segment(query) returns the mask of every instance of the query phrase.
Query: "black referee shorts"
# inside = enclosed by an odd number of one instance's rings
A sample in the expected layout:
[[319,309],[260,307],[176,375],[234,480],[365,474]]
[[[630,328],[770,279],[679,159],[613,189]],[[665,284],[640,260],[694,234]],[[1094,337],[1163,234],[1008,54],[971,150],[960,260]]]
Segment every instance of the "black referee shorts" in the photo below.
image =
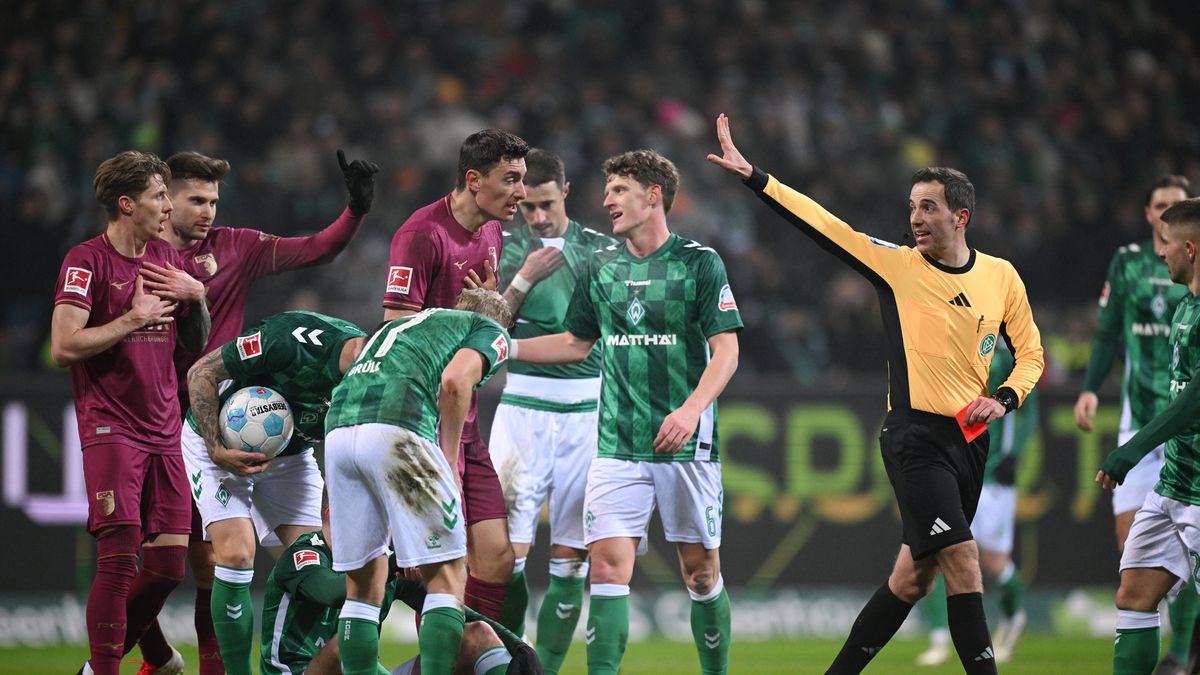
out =
[[955,419],[921,411],[891,411],[885,420],[880,437],[881,454],[898,503],[903,526],[903,543],[909,545],[914,560],[919,560],[945,547],[972,539],[970,525],[975,514],[981,491],[989,441],[987,431],[968,444]]

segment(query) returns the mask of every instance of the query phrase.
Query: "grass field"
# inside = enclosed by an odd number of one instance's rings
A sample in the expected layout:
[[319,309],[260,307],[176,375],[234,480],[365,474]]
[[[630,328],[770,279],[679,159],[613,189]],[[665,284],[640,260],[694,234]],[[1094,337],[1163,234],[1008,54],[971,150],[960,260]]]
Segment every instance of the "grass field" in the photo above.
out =
[[[1060,675],[1066,673],[1111,673],[1112,639],[1062,638],[1050,635],[1028,635],[1023,638],[1012,663],[1002,665],[999,672],[1016,675]],[[800,641],[735,642],[732,649],[730,673],[734,675],[801,674],[823,672],[840,646],[838,642],[827,640],[804,640]],[[624,661],[622,672],[631,675],[680,675],[696,673],[699,669],[692,644],[663,641],[647,641],[631,644]],[[83,647],[67,648],[0,648],[0,673],[19,675],[69,675],[78,669],[87,655]],[[940,675],[963,672],[957,661],[933,668],[913,666],[914,657],[925,647],[924,641],[892,641],[865,672],[886,675]],[[381,661],[391,667],[410,657],[416,646],[385,642]],[[573,646],[562,674],[586,673],[584,646],[580,644]],[[196,648],[186,646],[181,650],[189,666],[186,672],[195,674]],[[135,674],[138,667],[129,662],[121,673]]]

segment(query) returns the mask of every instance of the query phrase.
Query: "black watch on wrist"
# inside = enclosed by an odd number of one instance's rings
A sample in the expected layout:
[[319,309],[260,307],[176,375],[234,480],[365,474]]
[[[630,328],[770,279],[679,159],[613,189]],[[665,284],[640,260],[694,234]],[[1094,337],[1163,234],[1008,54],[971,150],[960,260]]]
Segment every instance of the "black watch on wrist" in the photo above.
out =
[[1007,412],[1011,412],[1018,408],[1018,399],[1014,391],[1007,387],[1001,387],[990,397],[1003,405]]

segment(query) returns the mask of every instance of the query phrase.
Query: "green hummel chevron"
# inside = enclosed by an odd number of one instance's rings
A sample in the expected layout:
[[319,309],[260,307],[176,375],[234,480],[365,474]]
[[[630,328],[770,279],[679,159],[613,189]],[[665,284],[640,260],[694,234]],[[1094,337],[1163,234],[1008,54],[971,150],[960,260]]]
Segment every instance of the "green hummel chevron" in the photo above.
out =
[[447,515],[443,516],[443,522],[447,529],[453,529],[456,525],[458,521],[458,515],[454,513],[457,499],[452,499],[449,503],[445,502],[440,503],[442,509]]
[[658,250],[641,259],[633,255],[623,243],[596,252],[586,273],[580,274],[563,327],[576,336],[603,344],[598,456],[637,461],[720,461],[716,403],[702,413],[696,433],[677,455],[655,453],[652,443],[665,417],[682,405],[695,388],[710,359],[708,338],[719,333],[740,329],[743,325],[720,256],[712,249],[673,234]]
[[194,490],[193,489],[193,494],[195,499],[199,499],[202,493],[203,486],[198,484]]
[[[356,337],[365,337],[365,333],[354,325],[340,319],[306,311],[286,311],[267,317],[262,323],[243,332],[242,336],[221,346],[221,359],[234,381],[221,396],[222,403],[233,393],[246,386],[264,386],[279,392],[288,402],[293,414],[294,424],[293,438],[279,456],[298,454],[324,439],[324,420],[333,386],[342,379],[339,362],[342,347],[346,340]],[[255,338],[257,349],[251,350],[242,344],[245,339]],[[196,426],[189,409],[188,421],[195,431]]]

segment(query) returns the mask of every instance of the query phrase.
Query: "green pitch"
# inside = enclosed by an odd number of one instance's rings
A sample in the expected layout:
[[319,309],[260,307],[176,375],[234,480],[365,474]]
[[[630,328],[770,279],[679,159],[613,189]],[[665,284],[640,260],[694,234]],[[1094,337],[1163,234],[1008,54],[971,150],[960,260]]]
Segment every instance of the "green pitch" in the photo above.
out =
[[[1025,635],[1019,644],[1013,661],[999,668],[1005,675],[1058,675],[1065,672],[1098,673],[1111,671],[1112,639],[1061,638],[1049,635]],[[840,642],[825,640],[803,640],[799,641],[734,642],[731,651],[731,674],[748,675],[822,673],[840,647]],[[693,675],[699,669],[692,644],[656,640],[631,644],[624,661],[623,672],[632,675],[651,673],[655,675]],[[86,657],[86,650],[81,647],[60,648],[0,648],[0,672],[28,675],[59,675],[76,672]],[[912,663],[925,646],[924,641],[892,641],[865,672],[894,675],[938,675],[963,672],[956,660],[939,667],[918,667]],[[415,645],[383,643],[382,662],[392,668],[415,653]],[[584,644],[573,644],[563,674],[586,673]],[[188,665],[186,673],[196,673],[196,650],[186,646],[181,650]],[[128,662],[121,671],[133,675],[137,670],[137,665]]]

